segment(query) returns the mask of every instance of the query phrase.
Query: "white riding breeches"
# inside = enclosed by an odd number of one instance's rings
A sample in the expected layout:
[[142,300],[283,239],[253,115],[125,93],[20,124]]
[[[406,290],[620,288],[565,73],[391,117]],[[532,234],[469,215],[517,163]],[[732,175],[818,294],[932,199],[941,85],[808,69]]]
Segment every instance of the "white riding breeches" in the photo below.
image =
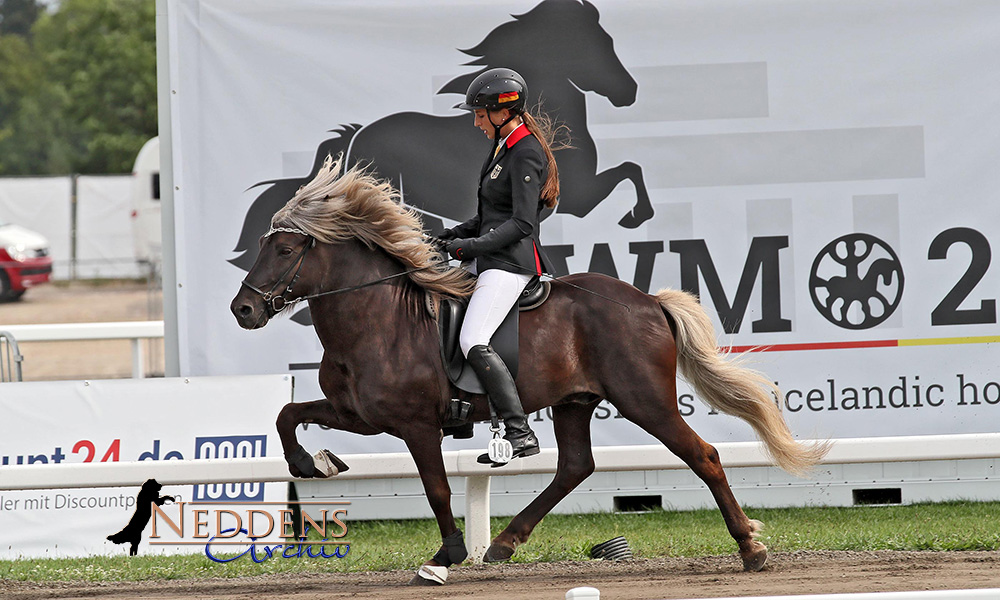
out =
[[513,273],[498,269],[489,269],[479,275],[474,293],[470,299],[458,341],[463,353],[467,357],[470,349],[478,345],[489,345],[491,339],[512,307],[518,300],[519,296],[531,279],[531,275]]

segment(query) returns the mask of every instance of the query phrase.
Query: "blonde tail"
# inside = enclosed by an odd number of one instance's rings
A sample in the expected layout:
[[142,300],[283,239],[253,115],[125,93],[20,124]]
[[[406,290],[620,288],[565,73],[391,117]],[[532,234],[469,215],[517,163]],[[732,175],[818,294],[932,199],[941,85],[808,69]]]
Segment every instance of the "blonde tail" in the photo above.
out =
[[782,396],[777,386],[761,373],[741,366],[739,357],[729,358],[719,352],[713,325],[709,317],[695,296],[684,291],[665,289],[655,294],[661,306],[674,321],[676,329],[675,339],[679,369],[705,403],[717,411],[740,418],[750,425],[764,444],[768,454],[778,466],[792,474],[801,475],[808,473],[829,450],[829,442],[804,445],[795,441],[775,401]]

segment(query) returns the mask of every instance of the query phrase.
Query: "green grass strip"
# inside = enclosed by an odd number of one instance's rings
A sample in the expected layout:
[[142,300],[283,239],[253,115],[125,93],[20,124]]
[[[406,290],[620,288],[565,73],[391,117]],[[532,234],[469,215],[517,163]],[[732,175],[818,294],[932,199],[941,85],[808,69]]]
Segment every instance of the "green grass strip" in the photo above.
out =
[[[172,556],[121,556],[75,559],[29,559],[0,561],[0,578],[31,581],[128,581],[215,577],[235,577],[273,573],[378,571],[415,568],[435,553],[440,543],[435,521],[425,520],[347,521],[350,550],[345,558],[273,558],[257,564],[248,555],[225,565],[211,561],[203,554]],[[898,506],[830,508],[746,509],[747,515],[766,523],[760,539],[773,551],[820,550],[872,551],[877,550],[946,551],[1000,549],[1000,528],[995,527],[1000,503],[955,502]],[[657,511],[641,514],[550,515],[537,527],[529,542],[518,549],[513,562],[539,562],[588,559],[591,546],[617,536],[625,536],[636,557],[690,557],[734,554],[737,549],[716,509],[679,512]],[[492,519],[492,534],[498,534],[509,522],[508,517]],[[145,543],[139,550],[149,552]]]

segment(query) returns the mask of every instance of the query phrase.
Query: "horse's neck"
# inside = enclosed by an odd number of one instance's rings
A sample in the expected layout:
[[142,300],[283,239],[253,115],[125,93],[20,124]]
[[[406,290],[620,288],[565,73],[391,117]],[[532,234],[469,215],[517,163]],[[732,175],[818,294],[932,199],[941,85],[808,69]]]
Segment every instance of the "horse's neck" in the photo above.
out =
[[[370,249],[359,242],[350,242],[330,251],[325,262],[326,276],[320,286],[311,293],[321,295],[309,301],[314,325],[325,348],[330,349],[329,341],[335,341],[338,346],[349,344],[351,338],[371,335],[372,328],[385,321],[386,316],[402,309],[401,304],[410,300],[410,294],[400,293],[400,286],[408,286],[405,275],[369,286],[365,285],[402,272],[405,268],[381,248]],[[321,294],[335,290],[346,290],[335,294]],[[349,291],[356,286],[365,286]]]
[[541,97],[542,105],[542,110],[556,121],[566,124],[571,130],[574,137],[578,134],[586,134],[586,123],[587,115],[585,94],[566,80],[562,80],[558,83],[549,85],[543,88],[544,92]]

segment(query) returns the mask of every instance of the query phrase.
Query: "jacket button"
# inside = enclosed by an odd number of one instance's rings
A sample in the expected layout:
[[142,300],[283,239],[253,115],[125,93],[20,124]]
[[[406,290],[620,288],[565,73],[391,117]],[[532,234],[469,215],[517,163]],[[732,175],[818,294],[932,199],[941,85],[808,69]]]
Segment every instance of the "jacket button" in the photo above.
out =
[[527,183],[531,181],[531,177],[528,175],[527,174],[524,178],[524,181]]

